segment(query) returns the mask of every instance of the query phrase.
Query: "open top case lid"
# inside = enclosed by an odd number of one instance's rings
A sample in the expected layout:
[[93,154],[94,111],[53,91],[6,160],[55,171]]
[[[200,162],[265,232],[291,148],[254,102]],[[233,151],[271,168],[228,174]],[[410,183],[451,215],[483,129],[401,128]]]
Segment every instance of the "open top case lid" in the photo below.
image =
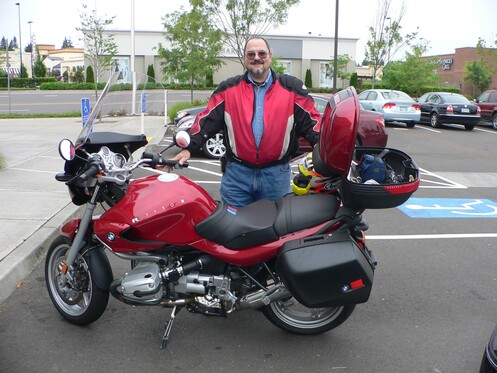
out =
[[332,96],[326,107],[322,120],[320,132],[319,146],[314,148],[313,157],[314,165],[318,165],[320,173],[326,176],[331,176],[331,174],[337,174],[344,177],[348,174],[354,151],[357,133],[360,105],[358,97],[354,87],[348,87]]

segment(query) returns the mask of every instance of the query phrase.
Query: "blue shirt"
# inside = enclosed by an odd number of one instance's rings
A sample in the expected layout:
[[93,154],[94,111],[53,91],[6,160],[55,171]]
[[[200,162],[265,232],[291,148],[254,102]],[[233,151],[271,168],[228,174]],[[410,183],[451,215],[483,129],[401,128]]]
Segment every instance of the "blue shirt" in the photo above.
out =
[[261,141],[264,130],[264,97],[266,93],[271,85],[273,81],[272,74],[270,70],[267,78],[263,84],[257,85],[253,80],[249,73],[248,78],[252,83],[254,88],[255,102],[255,110],[252,122],[252,127],[256,145],[258,148]]

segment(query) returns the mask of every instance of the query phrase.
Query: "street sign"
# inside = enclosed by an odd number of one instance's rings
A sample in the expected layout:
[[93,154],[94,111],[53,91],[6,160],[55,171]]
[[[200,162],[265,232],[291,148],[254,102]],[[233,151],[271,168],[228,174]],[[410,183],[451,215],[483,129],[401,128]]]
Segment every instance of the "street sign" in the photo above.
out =
[[147,96],[145,92],[142,92],[141,97],[141,112],[144,113],[145,113],[146,109],[147,101],[146,95]]
[[82,98],[81,101],[81,105],[82,123],[83,127],[84,127],[90,115],[91,110],[90,109],[90,99],[88,98]]
[[497,218],[497,203],[491,200],[485,199],[461,199],[439,198],[411,198],[398,208],[411,218]]

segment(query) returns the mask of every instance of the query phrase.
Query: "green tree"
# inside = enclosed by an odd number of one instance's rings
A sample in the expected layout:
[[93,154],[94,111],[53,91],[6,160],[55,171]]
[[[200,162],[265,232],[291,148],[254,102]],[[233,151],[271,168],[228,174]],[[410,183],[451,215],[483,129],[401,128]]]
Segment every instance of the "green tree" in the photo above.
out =
[[115,17],[105,18],[98,17],[95,9],[90,13],[87,12],[87,6],[83,4],[83,10],[80,15],[81,25],[75,29],[83,33],[83,40],[85,47],[85,57],[91,67],[92,65],[94,72],[95,96],[98,97],[97,84],[101,78],[102,73],[111,67],[113,58],[117,53],[117,45],[114,40],[114,35],[105,33],[106,28],[112,24]]
[[149,64],[148,66],[147,73],[148,78],[148,82],[155,82],[155,72],[153,64]]
[[366,43],[365,60],[369,61],[369,66],[371,66],[373,71],[373,86],[378,77],[378,74],[381,68],[389,63],[391,58],[402,48],[411,43],[417,36],[417,32],[403,36],[401,34],[401,22],[405,14],[406,8],[403,1],[398,15],[395,19],[389,15],[390,11],[391,0],[378,0],[378,11],[374,25],[369,28],[370,38]]
[[17,40],[15,36],[14,36],[9,43],[8,49],[9,51],[13,51],[18,48]]
[[20,68],[21,75],[20,73],[20,78],[27,78],[29,77],[27,71],[26,66],[25,68],[24,64],[21,64],[21,70]]
[[209,70],[216,71],[222,63],[218,57],[222,47],[221,32],[215,29],[211,22],[211,17],[207,12],[202,0],[190,0],[191,10],[186,12],[182,6],[180,11],[166,15],[163,19],[165,29],[164,33],[166,40],[170,43],[170,48],[165,48],[160,42],[158,52],[164,75],[182,82],[189,82],[191,89],[191,102],[193,102],[193,89],[195,85],[205,84],[206,75]]
[[65,36],[63,43],[61,47],[61,49],[68,48],[74,48],[72,41],[66,37]]
[[422,87],[438,84],[439,79],[434,70],[434,66],[435,60],[420,57],[427,51],[427,43],[423,41],[418,44],[413,46],[411,52],[406,52],[405,57],[405,61],[400,61],[392,62],[384,68],[382,81],[383,85],[391,89],[395,89],[403,91],[418,98],[422,93]]
[[34,77],[45,77],[46,75],[47,69],[44,63],[41,59],[40,56],[38,56],[35,61],[33,65],[33,73]]
[[94,83],[95,81],[93,69],[91,66],[88,66],[86,72],[86,83]]
[[[338,55],[337,58],[337,77],[340,79],[345,80],[349,80],[351,75],[351,73],[346,71],[348,63],[351,61],[351,57],[347,54],[343,54],[345,55]],[[334,59],[331,59],[330,64],[330,66],[334,66]]]
[[76,69],[75,75],[75,79],[76,83],[83,83],[85,80],[84,71],[84,67],[82,66],[77,66]]
[[488,89],[492,81],[492,77],[488,71],[485,67],[482,61],[473,61],[466,63],[464,68],[466,73],[463,79],[472,83],[473,87],[473,96],[477,95],[476,94],[475,89],[478,88],[482,92],[487,89]]
[[279,57],[275,57],[273,56],[271,64],[271,67],[276,73],[281,74],[285,74],[287,73],[287,69],[286,66],[281,63]]
[[8,47],[7,39],[3,36],[2,37],[2,38],[0,42],[0,50],[6,50]]
[[288,15],[288,9],[301,1],[297,0],[205,0],[205,7],[209,9],[210,13],[214,18],[214,23],[222,31],[224,40],[229,47],[238,56],[238,60],[245,71],[243,54],[246,41],[253,36],[261,36],[267,33],[271,29],[285,23]]
[[477,45],[478,54],[481,56],[481,61],[483,65],[489,73],[493,74],[497,74],[497,49],[495,49],[497,46],[497,40],[492,41],[493,47],[487,47],[485,39],[479,38]]
[[304,83],[307,88],[312,88],[312,73],[310,69],[307,69],[306,72],[305,76],[305,80]]
[[359,87],[358,74],[355,72],[351,74],[349,85],[354,87],[357,88]]

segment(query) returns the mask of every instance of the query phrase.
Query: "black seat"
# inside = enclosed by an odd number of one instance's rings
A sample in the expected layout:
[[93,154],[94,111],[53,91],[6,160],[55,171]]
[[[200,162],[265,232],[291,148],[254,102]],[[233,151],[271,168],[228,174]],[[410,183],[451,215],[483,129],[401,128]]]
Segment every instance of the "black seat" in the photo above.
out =
[[334,195],[326,194],[315,194],[300,196],[290,194],[276,201],[266,200],[261,200],[237,209],[229,206],[223,202],[219,202],[216,211],[206,219],[195,226],[195,230],[200,236],[231,249],[242,249],[263,244],[277,240],[280,236],[311,227],[333,219],[339,207],[337,199]]

